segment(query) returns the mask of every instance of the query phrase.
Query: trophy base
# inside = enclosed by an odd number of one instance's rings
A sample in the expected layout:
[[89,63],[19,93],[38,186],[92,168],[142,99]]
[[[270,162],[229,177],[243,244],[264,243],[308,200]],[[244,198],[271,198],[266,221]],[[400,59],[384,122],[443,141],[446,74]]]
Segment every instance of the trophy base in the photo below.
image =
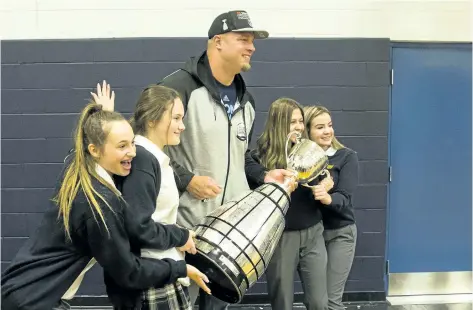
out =
[[227,303],[233,304],[241,302],[243,295],[239,288],[241,282],[245,281],[244,277],[240,275],[236,278],[233,274],[224,264],[219,264],[220,256],[224,255],[222,251],[217,248],[206,254],[205,254],[198,250],[195,255],[189,254],[186,255],[185,259],[187,263],[194,266],[207,276],[210,282],[205,284],[210,288],[212,296],[213,296]]

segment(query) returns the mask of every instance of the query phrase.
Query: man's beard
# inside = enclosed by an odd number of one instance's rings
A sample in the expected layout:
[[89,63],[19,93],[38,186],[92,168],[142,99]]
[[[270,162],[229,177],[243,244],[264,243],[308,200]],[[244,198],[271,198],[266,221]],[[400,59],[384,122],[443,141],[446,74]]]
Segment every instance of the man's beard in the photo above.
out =
[[241,71],[246,72],[250,70],[251,68],[251,64],[247,63],[246,63],[242,66]]

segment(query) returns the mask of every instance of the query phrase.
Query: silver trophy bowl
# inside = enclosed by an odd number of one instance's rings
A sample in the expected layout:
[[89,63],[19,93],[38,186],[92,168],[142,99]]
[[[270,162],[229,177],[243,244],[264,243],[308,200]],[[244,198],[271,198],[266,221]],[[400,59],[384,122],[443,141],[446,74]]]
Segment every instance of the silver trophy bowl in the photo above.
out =
[[[286,157],[288,170],[294,171],[296,180],[300,184],[308,186],[309,182],[322,175],[329,176],[329,173],[327,169],[328,163],[328,158],[323,149],[316,143],[308,139],[304,139],[299,132],[293,130],[288,136],[286,142]],[[292,135],[296,137],[296,141],[290,152],[288,151]]]

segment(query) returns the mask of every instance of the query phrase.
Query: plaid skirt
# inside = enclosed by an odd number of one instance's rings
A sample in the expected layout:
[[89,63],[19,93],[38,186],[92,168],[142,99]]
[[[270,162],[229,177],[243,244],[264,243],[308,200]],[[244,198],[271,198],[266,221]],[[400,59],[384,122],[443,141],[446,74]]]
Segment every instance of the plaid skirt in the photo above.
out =
[[191,304],[190,297],[187,287],[182,286],[177,280],[175,283],[167,285],[162,288],[151,288],[143,292],[141,298],[141,310],[193,310],[193,305]]

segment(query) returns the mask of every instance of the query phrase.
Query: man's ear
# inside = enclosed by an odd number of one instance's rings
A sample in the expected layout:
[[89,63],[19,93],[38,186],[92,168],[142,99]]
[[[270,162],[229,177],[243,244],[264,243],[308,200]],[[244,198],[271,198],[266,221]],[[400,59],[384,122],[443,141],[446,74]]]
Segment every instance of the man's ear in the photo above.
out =
[[89,144],[88,146],[88,150],[91,155],[96,159],[99,159],[100,157],[100,150],[93,144]]
[[218,35],[214,36],[213,40],[216,48],[219,50],[222,48],[222,36]]

